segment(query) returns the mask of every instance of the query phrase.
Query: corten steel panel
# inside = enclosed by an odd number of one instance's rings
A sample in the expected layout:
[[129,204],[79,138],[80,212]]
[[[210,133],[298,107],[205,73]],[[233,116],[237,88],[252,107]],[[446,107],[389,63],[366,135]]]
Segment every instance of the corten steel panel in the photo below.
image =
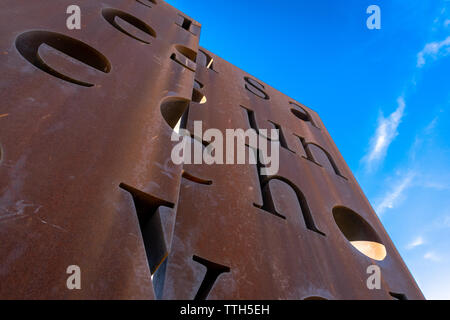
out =
[[[391,299],[389,292],[401,293],[410,299],[423,299],[421,293],[317,114],[267,85],[247,74],[199,46],[200,24],[183,21],[183,14],[161,1],[76,1],[82,9],[83,28],[78,32],[65,29],[65,11],[71,1],[7,1],[2,4],[0,45],[2,78],[0,85],[3,104],[0,110],[0,235],[1,241],[0,298],[49,298],[278,299],[301,299],[312,297],[331,299]],[[263,192],[256,165],[173,165],[170,156],[175,142],[170,141],[172,130],[166,121],[174,125],[178,119],[173,111],[186,107],[192,96],[187,115],[187,128],[193,133],[193,120],[203,120],[203,129],[278,128],[283,132],[279,171]],[[78,40],[101,52],[94,61],[105,66],[107,73],[83,66],[46,46],[39,47],[39,54],[48,65],[66,76],[95,85],[85,87],[57,78],[29,63],[18,51],[31,47],[36,37],[51,38],[48,33],[26,33],[33,30],[56,32]],[[371,227],[388,251],[384,261],[372,260],[355,249],[339,230],[331,212],[337,206],[344,206],[359,214]],[[73,263],[82,269],[82,290],[67,290],[65,269]],[[374,263],[382,269],[382,290],[368,290],[366,268]],[[262,209],[267,203],[268,187],[272,196],[274,208],[283,218]],[[141,27],[141,32],[117,19],[116,14]],[[71,52],[78,44],[63,37]],[[314,223],[306,218],[305,202]],[[136,18],[148,25],[152,30],[136,23]],[[202,93],[208,102],[199,104]],[[298,193],[302,194],[302,204],[297,200]],[[333,167],[323,149],[334,162]],[[20,17],[12,21],[5,17]]]
[[[69,31],[66,27],[66,10],[74,1],[49,0],[44,1],[6,0],[1,2],[0,23],[0,88],[1,92],[0,121],[0,298],[15,299],[112,299],[154,299],[149,268],[131,194],[118,186],[122,183],[175,205],[178,201],[181,168],[170,161],[171,142],[170,137],[172,131],[161,116],[160,103],[167,95],[191,99],[194,73],[170,58],[177,51],[174,45],[182,45],[196,52],[198,48],[199,25],[195,21],[197,36],[177,25],[181,13],[162,1],[152,4],[149,0],[133,1],[129,0],[75,1],[82,8],[82,30]],[[34,41],[54,39],[72,54],[81,54],[84,59],[104,64],[105,69],[99,71],[73,59],[69,59],[50,45],[40,45],[38,53],[46,64],[70,78],[93,84],[91,88],[63,80],[39,69],[20,54],[19,49],[30,50]],[[137,30],[133,26],[113,17],[124,30],[146,42],[139,41],[114,27],[106,18],[118,10],[142,21],[155,31],[156,37]],[[68,290],[66,269],[70,264],[81,267],[82,290]],[[80,49],[85,44],[97,50],[100,54],[87,53]],[[51,32],[62,34],[55,38]]]
[[[195,78],[205,86],[201,90],[208,100],[205,104],[190,103],[188,129],[193,132],[193,120],[203,121],[203,129],[218,128],[225,134],[227,128],[249,129],[251,125],[244,108],[254,111],[257,128],[273,128],[268,120],[281,126],[286,143],[280,152],[280,170],[277,175],[289,179],[304,195],[316,226],[324,235],[307,228],[295,192],[284,182],[273,180],[269,184],[277,211],[284,215],[284,219],[258,208],[254,204],[262,204],[262,195],[255,165],[185,165],[184,170],[193,176],[212,182],[209,186],[186,179],[182,181],[172,246],[165,268],[165,284],[163,292],[156,292],[165,299],[185,299],[202,298],[209,292],[208,299],[303,299],[311,297],[330,299],[394,299],[390,292],[402,295],[408,299],[424,299],[421,292],[332,140],[317,113],[258,80],[269,99],[256,90],[259,97],[245,89],[247,83],[244,79],[251,76],[209,52],[213,58],[215,71],[199,66]],[[333,218],[332,209],[337,206],[344,206],[359,214],[373,229],[386,248],[387,256],[383,261],[376,261],[357,251],[343,235]],[[368,276],[366,268],[371,265],[379,265],[382,273],[382,290],[368,290],[366,283]],[[311,151],[317,163],[310,161],[299,137],[324,148],[335,161],[338,174],[318,149]],[[313,123],[299,119],[290,110],[296,107],[289,103],[300,105],[311,115]],[[199,263],[199,257],[215,264],[207,268],[204,262]],[[217,265],[228,268],[221,270]]]

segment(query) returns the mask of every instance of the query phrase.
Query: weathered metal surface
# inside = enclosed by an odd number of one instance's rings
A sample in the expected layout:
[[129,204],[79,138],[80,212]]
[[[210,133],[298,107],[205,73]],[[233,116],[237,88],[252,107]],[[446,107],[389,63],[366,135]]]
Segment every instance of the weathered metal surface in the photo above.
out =
[[[2,102],[0,109],[0,298],[15,299],[154,299],[305,299],[311,297],[330,299],[424,299],[422,294],[316,112],[304,106],[199,46],[200,25],[162,1],[76,1],[83,11],[82,30],[67,31],[64,11],[72,1],[45,1],[5,0],[0,15],[0,86]],[[203,129],[281,129],[280,171],[273,177],[260,177],[256,165],[175,165],[171,160],[172,128],[189,105],[186,127],[192,132],[195,119],[203,121]],[[378,242],[384,245],[387,255],[382,261],[372,259],[357,250],[348,240]],[[68,290],[66,267],[77,264],[82,270],[82,290]],[[367,289],[367,267],[375,264],[382,270],[382,290]],[[42,61],[36,58],[33,48],[37,48]],[[60,51],[75,58],[69,60]]]

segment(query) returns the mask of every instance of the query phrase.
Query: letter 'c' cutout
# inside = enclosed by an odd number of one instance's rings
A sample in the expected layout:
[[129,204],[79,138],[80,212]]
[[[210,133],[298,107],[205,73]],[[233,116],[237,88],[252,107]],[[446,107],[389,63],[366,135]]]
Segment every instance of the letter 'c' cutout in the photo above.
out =
[[58,33],[45,31],[31,31],[20,34],[17,38],[15,44],[18,51],[25,59],[36,67],[53,76],[74,84],[91,88],[94,84],[89,83],[74,79],[57,71],[45,63],[38,53],[39,48],[43,43],[93,68],[105,73],[109,73],[111,69],[110,63],[105,56],[95,49],[85,43],[70,37]]

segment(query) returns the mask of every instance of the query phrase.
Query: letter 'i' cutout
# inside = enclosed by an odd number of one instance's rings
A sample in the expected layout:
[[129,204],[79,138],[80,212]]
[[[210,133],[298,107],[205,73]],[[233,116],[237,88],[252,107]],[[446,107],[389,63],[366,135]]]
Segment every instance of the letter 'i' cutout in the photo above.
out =
[[[285,219],[287,218],[276,211],[269,184],[273,180],[278,180],[288,185],[295,193],[302,212],[302,214],[306,228],[323,236],[326,235],[317,228],[313,217],[306,199],[305,197],[298,187],[288,179],[280,176],[274,176],[270,177],[261,175],[261,171],[262,165],[258,155],[256,155],[257,163],[257,173],[259,178],[260,186],[263,202],[262,206],[255,203],[253,205],[258,208],[263,210],[280,218]],[[258,132],[258,128],[256,126],[254,112],[251,110],[244,108],[247,114],[248,120],[251,127]]]
[[226,273],[230,272],[230,268],[207,260],[203,258],[197,256],[193,256],[193,260],[203,265],[208,269],[194,299],[195,300],[206,300],[215,283],[217,279],[222,273]]

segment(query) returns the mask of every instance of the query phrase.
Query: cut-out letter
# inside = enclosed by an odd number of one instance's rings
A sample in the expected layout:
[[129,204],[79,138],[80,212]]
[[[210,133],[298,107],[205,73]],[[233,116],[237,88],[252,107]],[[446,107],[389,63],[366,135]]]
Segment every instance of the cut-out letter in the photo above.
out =
[[71,5],[67,7],[66,13],[71,15],[67,18],[66,23],[66,25],[69,30],[73,30],[75,29],[80,30],[81,28],[81,10],[79,6],[77,5]]

